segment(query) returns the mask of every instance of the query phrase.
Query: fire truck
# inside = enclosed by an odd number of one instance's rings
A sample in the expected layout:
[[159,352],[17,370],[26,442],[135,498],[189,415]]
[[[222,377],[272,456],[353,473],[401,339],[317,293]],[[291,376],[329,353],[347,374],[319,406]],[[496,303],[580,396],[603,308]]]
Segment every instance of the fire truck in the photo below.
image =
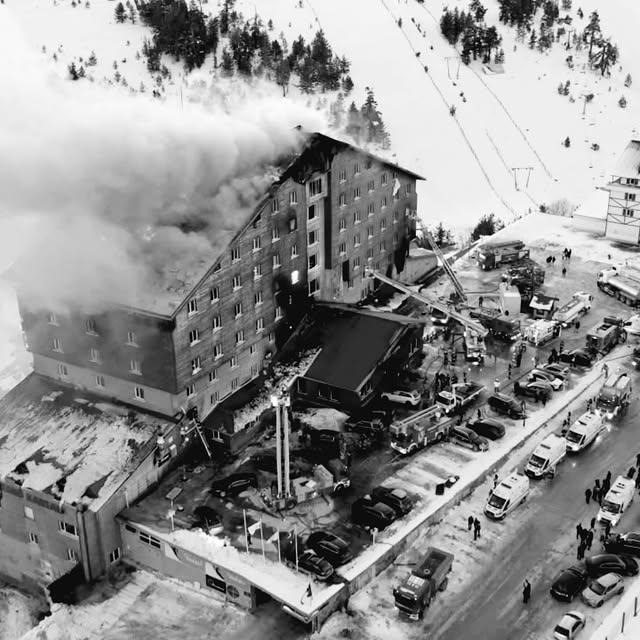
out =
[[443,413],[441,407],[435,405],[416,413],[404,419],[392,423],[390,427],[390,445],[393,450],[403,455],[409,455],[433,443],[444,440],[448,436],[449,424],[442,421]]
[[509,240],[499,241],[487,241],[479,247],[477,255],[479,266],[484,270],[492,270],[504,264],[517,262],[521,260],[529,258],[530,250],[526,248],[523,242],[519,240]]
[[469,315],[473,318],[477,319],[488,331],[493,337],[499,340],[510,341],[517,340],[521,335],[520,321],[503,314],[498,309],[482,308],[469,310]]

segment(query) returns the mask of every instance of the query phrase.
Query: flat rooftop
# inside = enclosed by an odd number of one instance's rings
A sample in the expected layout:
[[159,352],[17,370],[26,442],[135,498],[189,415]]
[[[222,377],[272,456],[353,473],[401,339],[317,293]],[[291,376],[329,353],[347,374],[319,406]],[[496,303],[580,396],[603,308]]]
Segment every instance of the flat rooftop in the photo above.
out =
[[85,503],[95,511],[155,447],[157,434],[164,432],[175,424],[169,420],[138,411],[128,406],[114,404],[78,390],[69,388],[33,373],[0,399],[0,477],[11,479],[23,487],[47,493],[68,503]]
[[315,323],[317,346],[321,349],[304,377],[336,387],[356,391],[381,360],[391,345],[409,325],[420,323],[417,320],[396,314],[358,310],[345,307],[323,305],[318,307]]

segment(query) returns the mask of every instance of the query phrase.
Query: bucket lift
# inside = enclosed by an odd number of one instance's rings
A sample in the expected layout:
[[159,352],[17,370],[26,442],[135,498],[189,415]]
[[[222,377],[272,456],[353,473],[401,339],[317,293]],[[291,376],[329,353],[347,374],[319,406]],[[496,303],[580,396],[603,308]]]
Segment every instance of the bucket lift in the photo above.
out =
[[212,453],[202,430],[201,422],[199,421],[197,409],[194,407],[188,411],[182,410],[181,412],[187,422],[180,427],[180,435],[185,439],[189,439],[194,432],[200,439],[202,443],[209,460],[213,459]]

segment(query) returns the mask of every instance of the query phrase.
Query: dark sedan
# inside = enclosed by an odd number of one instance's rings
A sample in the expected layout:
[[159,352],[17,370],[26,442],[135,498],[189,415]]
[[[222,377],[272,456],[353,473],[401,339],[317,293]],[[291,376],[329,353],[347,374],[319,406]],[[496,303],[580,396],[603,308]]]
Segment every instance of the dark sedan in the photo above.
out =
[[640,557],[640,532],[629,532],[631,533],[620,534],[609,536],[604,542],[605,550],[609,553],[631,555],[636,557]]
[[628,555],[604,554],[593,555],[585,559],[585,566],[590,577],[597,578],[609,573],[614,573],[625,576],[633,576],[637,575],[639,570],[638,563],[634,558]]
[[205,505],[196,507],[193,512],[193,520],[192,527],[205,529],[210,533],[220,533],[223,531],[222,520],[219,514],[212,508]]
[[553,583],[550,590],[551,595],[558,600],[570,602],[578,595],[582,592],[587,585],[588,579],[588,574],[586,569],[578,565],[562,570]]
[[592,366],[595,360],[594,356],[590,351],[583,349],[577,349],[567,352],[559,353],[559,361],[563,363],[568,364],[571,366],[588,368]]
[[553,389],[549,382],[544,380],[537,380],[523,384],[516,382],[514,384],[514,394],[517,396],[523,396],[532,398],[536,400],[546,398],[547,401],[551,397]]
[[392,508],[395,512],[397,517],[401,517],[409,513],[413,507],[413,501],[403,489],[380,486],[373,488],[370,494],[374,502],[379,502]]
[[[297,561],[297,566],[298,570],[308,574],[316,578],[321,581],[326,581],[334,574],[334,567],[326,560],[311,550],[306,550],[299,554]],[[295,559],[289,559],[291,565],[295,565]]]
[[386,505],[381,503],[377,503],[368,497],[357,499],[352,505],[351,512],[353,522],[365,528],[374,528],[381,530],[391,524],[396,518],[396,514],[394,510]]
[[468,424],[467,427],[479,435],[492,440],[496,440],[502,438],[505,434],[505,426],[497,420],[490,418],[482,418]]
[[347,563],[354,558],[349,548],[349,544],[343,539],[328,531],[321,530],[312,532],[307,539],[305,546],[329,562],[332,566],[337,567]]
[[213,482],[211,488],[212,493],[223,497],[227,495],[235,496],[252,487],[257,489],[257,478],[255,474],[251,473],[235,473]]
[[525,411],[521,403],[519,402],[513,397],[496,391],[488,400],[489,407],[498,413],[505,415],[513,419],[520,419],[524,417]]

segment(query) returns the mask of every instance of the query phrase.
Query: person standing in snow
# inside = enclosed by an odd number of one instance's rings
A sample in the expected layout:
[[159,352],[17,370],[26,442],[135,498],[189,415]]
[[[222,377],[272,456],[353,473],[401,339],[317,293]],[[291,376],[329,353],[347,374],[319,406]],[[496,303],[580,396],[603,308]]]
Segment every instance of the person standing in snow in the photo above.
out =
[[586,548],[587,550],[591,550],[592,545],[594,536],[594,532],[591,529],[587,531],[586,542]]
[[468,531],[471,531],[474,524],[474,516],[470,515],[468,518]]
[[576,539],[580,539],[582,534],[582,530],[583,530],[581,523],[578,523],[576,526]]
[[590,488],[587,488],[585,491],[585,496],[586,504],[589,504],[591,498],[592,492]]
[[563,267],[562,270],[562,276],[563,278],[566,277],[566,273],[567,271],[566,267]]
[[531,595],[531,585],[527,579],[524,580],[523,589],[523,603],[526,604],[529,602]]
[[476,517],[474,521],[474,541],[481,536],[481,524],[477,517]]

